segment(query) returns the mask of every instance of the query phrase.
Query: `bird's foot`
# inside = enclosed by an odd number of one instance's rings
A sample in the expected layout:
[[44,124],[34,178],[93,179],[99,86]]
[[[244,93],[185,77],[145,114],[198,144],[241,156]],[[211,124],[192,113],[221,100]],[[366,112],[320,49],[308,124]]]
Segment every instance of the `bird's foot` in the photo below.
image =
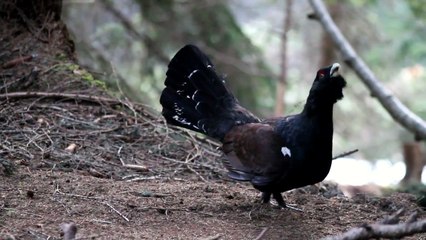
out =
[[282,197],[281,193],[273,193],[273,196],[277,203],[277,206],[281,208],[288,208],[288,209],[300,212],[303,212],[303,210],[299,208],[295,207],[295,205],[286,204],[283,198]]
[[304,212],[303,209],[295,207],[295,205],[286,204],[284,207],[280,206],[283,208],[288,208],[288,209],[300,212]]
[[287,203],[281,204],[280,204],[273,202],[275,203],[270,203],[276,207],[280,208],[281,209],[287,209],[300,212],[304,212],[303,209],[296,207],[296,205],[286,204]]

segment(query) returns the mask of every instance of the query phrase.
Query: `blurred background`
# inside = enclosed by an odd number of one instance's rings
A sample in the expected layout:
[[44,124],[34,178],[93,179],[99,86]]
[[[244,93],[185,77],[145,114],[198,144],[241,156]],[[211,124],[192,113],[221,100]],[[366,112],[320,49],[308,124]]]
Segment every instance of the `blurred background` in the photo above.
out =
[[[384,186],[396,185],[404,178],[404,183],[426,182],[426,174],[421,172],[425,162],[424,144],[414,142],[414,136],[398,125],[375,99],[371,97],[369,91],[343,62],[338,53],[318,22],[306,18],[312,11],[307,0],[153,0],[125,0],[115,1],[81,0],[63,0],[63,17],[76,44],[78,61],[99,79],[106,80],[108,88],[114,94],[123,95],[133,100],[147,105],[160,113],[159,96],[162,89],[168,62],[175,53],[187,43],[196,44],[211,57],[217,68],[226,78],[229,86],[243,105],[261,117],[297,113],[302,109],[317,69],[335,62],[342,63],[341,73],[348,81],[344,99],[335,106],[335,118],[334,155],[357,148],[359,152],[346,158],[335,160],[328,179],[344,184],[360,185],[372,183]],[[385,1],[363,0],[333,1],[325,1],[333,19],[358,53],[366,62],[376,75],[401,101],[422,118],[426,120],[426,4],[420,0],[389,0]],[[405,173],[406,163],[414,165],[414,173]]]

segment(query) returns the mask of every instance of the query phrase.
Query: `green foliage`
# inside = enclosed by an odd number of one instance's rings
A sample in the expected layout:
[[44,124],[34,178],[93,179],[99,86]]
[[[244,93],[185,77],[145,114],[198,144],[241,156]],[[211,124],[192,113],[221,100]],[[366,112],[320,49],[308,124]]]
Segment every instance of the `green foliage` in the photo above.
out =
[[409,0],[405,1],[407,2],[414,15],[416,16],[416,18],[426,21],[426,5],[424,0]]
[[[353,0],[349,1],[355,6],[357,7],[361,7],[371,5],[369,6],[376,4],[377,0]],[[333,0],[333,2],[340,2],[337,0]]]
[[61,67],[62,66],[58,66],[58,69],[62,69],[60,68],[64,69],[65,67],[65,69],[70,71],[72,72],[78,69],[79,67],[79,65],[71,63],[66,63]]
[[60,61],[64,61],[68,59],[68,55],[67,57],[64,53],[60,53],[56,55],[55,58]]
[[93,75],[86,70],[84,69],[80,69],[79,67],[81,66],[74,64],[68,64],[66,65],[68,69],[68,70],[72,71],[72,73],[78,76],[83,80],[89,83],[90,85],[99,87],[100,88],[106,91],[107,91],[107,87],[106,82],[98,79],[95,79]]
[[93,75],[88,72],[84,70],[83,71],[81,75],[81,79],[85,81],[90,83],[91,85],[96,86],[104,90],[107,90],[107,86],[106,82],[101,80],[97,79],[94,78]]

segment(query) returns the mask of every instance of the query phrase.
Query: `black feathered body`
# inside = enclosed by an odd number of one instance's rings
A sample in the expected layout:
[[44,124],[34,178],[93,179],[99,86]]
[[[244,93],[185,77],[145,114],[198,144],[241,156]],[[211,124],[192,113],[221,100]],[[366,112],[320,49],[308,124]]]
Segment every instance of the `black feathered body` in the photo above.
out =
[[280,156],[280,161],[289,161],[289,168],[280,170],[274,180],[270,181],[275,183],[265,187],[255,185],[255,187],[262,191],[271,192],[277,191],[281,192],[317,183],[323,180],[327,175],[330,169],[332,160],[332,143],[333,127],[331,119],[331,115],[321,113],[321,114],[310,117],[306,117],[304,113],[273,122],[276,133],[281,137],[284,146],[291,150],[291,157]]
[[281,206],[285,205],[280,193],[292,189],[320,182],[326,177],[331,167],[332,155],[333,121],[333,104],[343,97],[342,90],[347,82],[340,76],[335,74],[339,66],[335,64],[319,70],[311,89],[304,108],[300,114],[284,117],[261,120],[240,105],[237,100],[225,86],[224,81],[216,72],[212,63],[197,47],[188,44],[178,52],[169,64],[165,86],[160,101],[163,107],[162,113],[168,123],[196,131],[217,139],[223,143],[222,149],[226,156],[224,164],[228,170],[230,178],[241,181],[250,181],[255,188],[263,192],[263,201],[268,203],[271,193]]

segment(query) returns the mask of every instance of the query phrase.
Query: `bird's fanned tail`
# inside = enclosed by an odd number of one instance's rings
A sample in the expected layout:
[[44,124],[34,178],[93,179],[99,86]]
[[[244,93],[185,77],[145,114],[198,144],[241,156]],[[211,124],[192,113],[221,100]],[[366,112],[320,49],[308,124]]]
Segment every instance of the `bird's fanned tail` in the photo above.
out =
[[198,48],[192,45],[187,45],[177,52],[169,64],[165,83],[166,87],[163,91],[160,100],[163,107],[162,113],[168,123],[196,131],[217,139],[222,140],[224,136],[233,126],[250,122],[255,122],[260,121],[254,115],[239,105],[237,100],[224,85],[224,81],[216,72],[213,65],[206,55],[201,52]]

